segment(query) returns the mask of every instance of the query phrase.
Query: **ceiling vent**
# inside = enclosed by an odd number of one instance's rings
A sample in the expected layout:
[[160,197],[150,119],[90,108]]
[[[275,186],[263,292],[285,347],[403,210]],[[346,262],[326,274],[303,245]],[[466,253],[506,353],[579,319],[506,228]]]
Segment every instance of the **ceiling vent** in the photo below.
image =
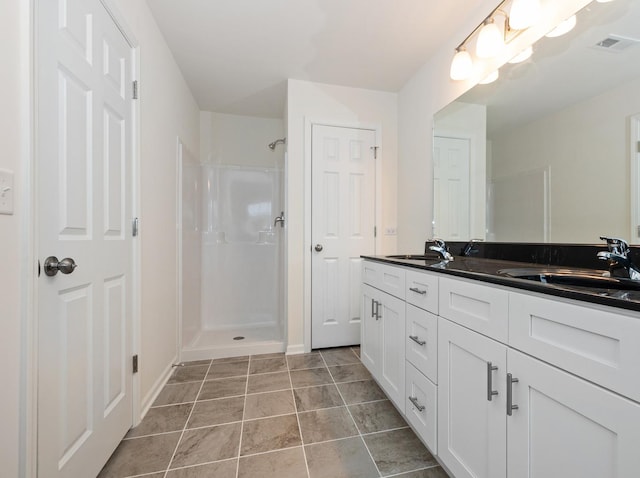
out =
[[630,38],[611,34],[605,38],[594,45],[593,48],[600,50],[605,50],[611,52],[621,52],[634,45],[640,43],[640,40]]

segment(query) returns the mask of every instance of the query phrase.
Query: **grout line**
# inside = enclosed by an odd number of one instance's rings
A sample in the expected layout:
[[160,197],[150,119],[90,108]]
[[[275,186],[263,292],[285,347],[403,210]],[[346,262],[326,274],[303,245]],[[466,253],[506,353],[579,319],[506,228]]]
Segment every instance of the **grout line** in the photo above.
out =
[[[238,460],[235,458],[229,458],[225,459],[217,460],[206,462],[200,463],[174,468],[173,467],[170,471],[182,470],[199,467],[199,466],[208,465],[216,463],[220,463],[234,460]],[[139,476],[148,476],[146,475],[136,475],[133,477],[126,477],[129,478],[136,478]]]
[[428,470],[442,466],[438,464],[434,465],[425,467],[421,467],[416,469],[404,471],[390,475],[388,475],[384,478],[390,478],[402,476],[409,473],[414,473],[420,471]]
[[241,425],[240,430],[240,437],[238,447],[238,452],[236,466],[236,478],[238,478],[239,473],[240,459],[242,447],[244,427],[246,411],[247,393],[249,381],[249,373],[251,365],[252,357],[253,356],[249,356],[249,360],[247,364],[247,375],[245,385],[245,389],[243,407],[243,412]]
[[[346,406],[346,402],[335,381],[330,369],[329,372],[334,383],[338,389],[338,393],[340,394],[341,398],[345,404],[347,410],[358,433],[358,435],[371,459],[378,473],[379,478],[383,476],[369,449],[367,446],[362,434],[348,406]],[[326,362],[324,358],[321,353],[321,355],[326,366]]]
[[305,466],[307,473],[307,477],[310,478],[310,473],[306,453],[303,435],[299,417],[298,408],[296,403],[294,390],[292,382],[291,374],[291,370],[289,368],[289,364],[288,359],[286,359],[289,379],[291,387],[291,392],[293,400],[295,414],[299,432],[300,436],[301,445]]

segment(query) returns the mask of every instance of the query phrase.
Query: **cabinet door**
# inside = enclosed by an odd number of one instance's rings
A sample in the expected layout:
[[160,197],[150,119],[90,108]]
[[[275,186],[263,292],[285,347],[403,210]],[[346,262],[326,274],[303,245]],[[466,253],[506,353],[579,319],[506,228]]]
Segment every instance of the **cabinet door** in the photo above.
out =
[[[438,453],[442,461],[450,470],[456,478],[474,477],[479,478],[504,478],[506,474],[506,409],[504,377],[506,370],[506,347],[501,344],[442,318],[438,318]],[[496,391],[498,395],[488,395],[489,391]]]
[[380,298],[381,292],[368,285],[363,284],[362,289],[361,314],[361,361],[374,376],[378,375],[380,350],[380,323],[377,317],[376,312],[378,308],[377,304]]
[[412,363],[415,367],[432,381],[437,384],[437,316],[407,303],[406,308],[406,328],[405,343],[406,359]]
[[387,294],[381,293],[381,314],[380,347],[381,354],[378,381],[389,397],[404,414],[405,370],[405,302]]
[[609,478],[638,477],[640,472],[640,454],[637,447],[640,442],[640,405],[542,362],[510,349],[508,353],[508,369],[519,382],[513,384],[513,403],[519,407],[507,419],[509,440],[508,447],[508,476],[516,478],[545,478],[554,476],[566,478]]

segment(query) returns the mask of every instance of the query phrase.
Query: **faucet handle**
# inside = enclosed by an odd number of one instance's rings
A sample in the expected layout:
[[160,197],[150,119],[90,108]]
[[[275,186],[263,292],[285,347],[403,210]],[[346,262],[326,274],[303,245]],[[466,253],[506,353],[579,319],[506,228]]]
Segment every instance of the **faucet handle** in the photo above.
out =
[[613,253],[621,255],[625,257],[630,249],[628,243],[624,240],[619,238],[615,238],[611,237],[601,236],[600,239],[607,242],[608,250]]
[[436,244],[439,247],[444,249],[445,247],[446,249],[446,243],[443,239],[437,238],[434,237],[434,238],[429,239],[428,242],[432,242]]

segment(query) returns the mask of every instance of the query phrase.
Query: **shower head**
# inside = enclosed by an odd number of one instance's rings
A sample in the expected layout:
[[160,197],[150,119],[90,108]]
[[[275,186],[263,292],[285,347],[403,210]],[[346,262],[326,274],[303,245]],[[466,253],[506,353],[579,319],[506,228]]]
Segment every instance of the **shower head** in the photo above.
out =
[[281,143],[283,144],[286,142],[286,138],[281,138],[283,139],[278,139],[275,141],[268,144],[268,147],[273,151],[274,151],[276,146]]

